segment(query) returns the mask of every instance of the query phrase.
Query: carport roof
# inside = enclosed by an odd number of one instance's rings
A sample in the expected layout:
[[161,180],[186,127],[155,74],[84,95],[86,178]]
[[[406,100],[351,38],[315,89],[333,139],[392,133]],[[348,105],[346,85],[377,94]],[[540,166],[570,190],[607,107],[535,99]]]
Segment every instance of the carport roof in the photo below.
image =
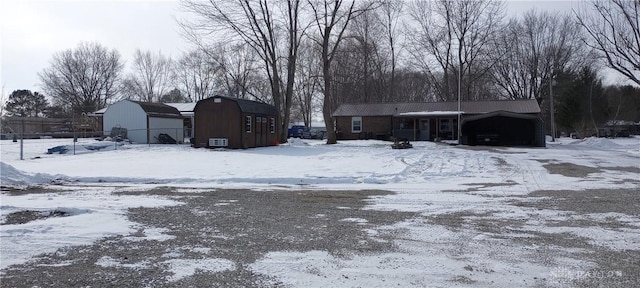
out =
[[[381,103],[359,104],[342,104],[333,114],[334,117],[339,116],[403,116],[425,114],[434,114],[440,111],[442,115],[458,111],[458,102],[415,102],[413,103]],[[503,111],[528,114],[541,112],[539,105],[535,99],[526,99],[524,100],[504,100],[482,101],[465,101],[461,102],[461,110],[463,114],[482,114]]]

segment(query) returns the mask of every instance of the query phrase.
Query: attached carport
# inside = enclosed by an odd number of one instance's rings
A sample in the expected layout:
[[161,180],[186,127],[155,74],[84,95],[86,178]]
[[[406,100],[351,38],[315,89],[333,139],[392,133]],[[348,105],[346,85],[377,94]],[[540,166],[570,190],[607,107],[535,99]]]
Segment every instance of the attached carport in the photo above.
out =
[[462,121],[462,144],[469,145],[485,145],[508,146],[524,146],[545,147],[544,123],[537,115],[516,113],[507,111],[497,111],[489,113],[464,117]]

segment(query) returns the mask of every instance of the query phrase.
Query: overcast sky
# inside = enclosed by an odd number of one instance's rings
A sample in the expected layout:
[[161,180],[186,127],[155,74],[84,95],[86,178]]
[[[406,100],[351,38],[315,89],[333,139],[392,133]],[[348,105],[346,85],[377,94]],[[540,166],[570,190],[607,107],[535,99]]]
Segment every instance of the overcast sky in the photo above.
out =
[[[158,51],[176,58],[184,51],[189,49],[188,43],[180,37],[175,18],[181,17],[178,0],[151,1],[125,0],[96,1],[92,0],[79,1],[31,0],[1,0],[0,5],[0,23],[1,27],[0,42],[1,83],[5,86],[3,92],[5,96],[17,89],[28,89],[34,91],[41,91],[37,74],[47,67],[54,53],[68,49],[73,49],[82,41],[95,41],[108,48],[118,50],[126,64],[125,71],[127,71],[135,49]],[[556,11],[568,11],[576,5],[576,1],[508,1],[509,15],[517,15],[533,7]]]

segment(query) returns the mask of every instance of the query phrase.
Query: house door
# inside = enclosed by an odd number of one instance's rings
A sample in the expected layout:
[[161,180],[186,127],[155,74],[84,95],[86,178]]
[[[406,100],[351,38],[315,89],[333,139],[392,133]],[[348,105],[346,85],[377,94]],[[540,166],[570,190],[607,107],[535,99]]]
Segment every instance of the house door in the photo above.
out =
[[429,119],[420,119],[419,124],[420,135],[419,140],[425,141],[430,140],[430,130]]

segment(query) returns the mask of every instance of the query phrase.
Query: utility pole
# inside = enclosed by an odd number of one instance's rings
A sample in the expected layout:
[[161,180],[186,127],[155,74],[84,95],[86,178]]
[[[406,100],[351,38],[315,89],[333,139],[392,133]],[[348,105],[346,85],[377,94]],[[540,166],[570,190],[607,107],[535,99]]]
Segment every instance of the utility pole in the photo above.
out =
[[461,145],[461,117],[461,74],[462,66],[461,64],[458,70],[458,88],[457,86],[458,102],[457,125],[457,137],[458,145]]
[[555,117],[553,92],[552,88],[554,84],[553,74],[551,74],[549,83],[550,97],[550,113],[552,138],[552,142],[555,142],[556,133],[555,122]]

